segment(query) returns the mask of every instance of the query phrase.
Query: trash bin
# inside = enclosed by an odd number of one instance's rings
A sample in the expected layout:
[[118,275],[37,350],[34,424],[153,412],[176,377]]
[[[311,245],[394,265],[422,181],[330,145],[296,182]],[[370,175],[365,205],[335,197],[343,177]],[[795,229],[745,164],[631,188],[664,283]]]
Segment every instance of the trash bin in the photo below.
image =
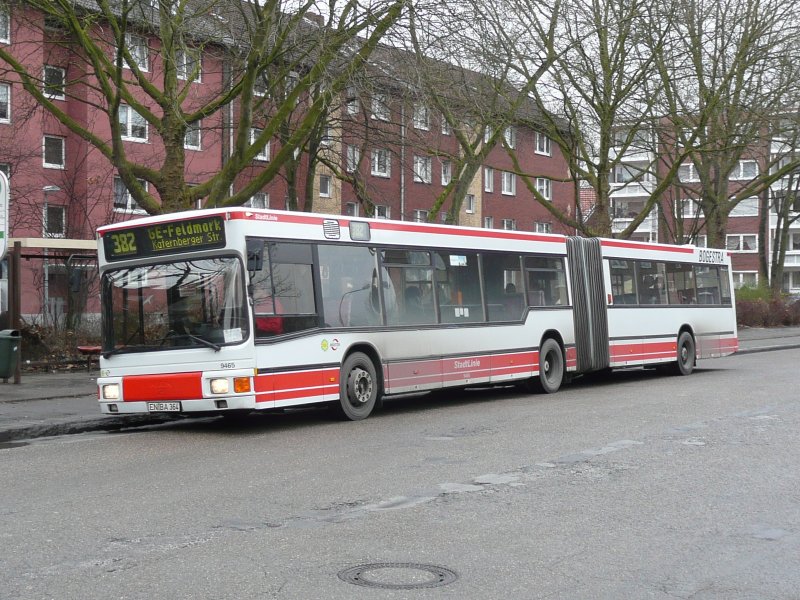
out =
[[0,379],[6,380],[14,375],[15,373],[21,349],[21,339],[19,330],[4,330],[0,332]]

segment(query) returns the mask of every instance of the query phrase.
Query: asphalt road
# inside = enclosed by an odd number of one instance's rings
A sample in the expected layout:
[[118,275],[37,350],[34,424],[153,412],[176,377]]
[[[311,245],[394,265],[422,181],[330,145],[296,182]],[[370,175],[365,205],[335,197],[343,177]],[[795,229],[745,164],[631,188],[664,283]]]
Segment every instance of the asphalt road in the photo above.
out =
[[[509,389],[389,401],[384,412],[360,423],[337,422],[318,412],[259,417],[245,426],[214,420],[174,423],[131,432],[83,434],[8,444],[0,452],[0,593],[2,599],[203,599],[588,598],[797,599],[800,588],[800,478],[798,469],[800,410],[796,390],[797,349],[706,360],[692,377],[681,378],[640,371],[618,373],[607,380],[572,384],[553,396],[531,396]],[[391,565],[357,569],[353,580],[372,587],[343,581],[345,569],[378,563]]]

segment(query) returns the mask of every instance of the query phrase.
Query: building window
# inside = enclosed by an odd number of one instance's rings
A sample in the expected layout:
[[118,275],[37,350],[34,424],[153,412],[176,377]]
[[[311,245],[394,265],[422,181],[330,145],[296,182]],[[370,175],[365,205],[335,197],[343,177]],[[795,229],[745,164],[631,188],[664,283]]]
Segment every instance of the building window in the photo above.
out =
[[391,175],[391,157],[389,151],[385,149],[372,149],[371,173],[375,176],[389,178]]
[[389,121],[390,113],[388,106],[387,94],[375,94],[372,98],[371,106],[372,118],[384,121]]
[[43,237],[62,238],[66,236],[66,212],[64,206],[47,204],[44,206],[43,221]]
[[442,135],[446,135],[447,136],[451,135],[452,131],[452,130],[444,115],[441,115],[441,131]]
[[[197,49],[180,50],[176,52],[176,63],[177,77],[182,80],[187,81],[202,82],[202,63],[200,53]],[[265,85],[261,77],[258,76],[256,86],[259,82]]]
[[678,177],[681,182],[694,182],[699,181],[699,177],[697,171],[693,163],[689,163],[687,164],[683,164],[679,167],[678,172]]
[[[142,213],[146,211],[141,210],[120,177],[114,177],[114,190],[113,207],[115,211]],[[147,182],[138,178],[139,184],[147,191]]]
[[147,141],[148,137],[148,128],[147,123],[143,117],[130,107],[122,104],[119,108],[119,121],[121,128],[122,138],[131,141]]
[[352,145],[347,145],[346,150],[346,163],[345,167],[347,172],[354,172],[358,167],[360,160],[360,148],[356,146]]
[[46,168],[56,168],[63,169],[65,166],[65,139],[61,137],[51,136],[44,136],[43,147],[43,166]]
[[552,152],[551,138],[540,132],[536,132],[536,148],[535,153],[544,155],[551,156]]
[[508,126],[504,132],[504,138],[508,147],[514,149],[516,146],[516,129],[512,126]]
[[418,222],[427,222],[429,214],[429,211],[420,209],[415,209],[417,210],[413,210],[412,217],[413,221]]
[[552,223],[548,222],[534,222],[534,232],[539,233],[552,233]]
[[319,175],[319,193],[320,197],[331,197],[331,177],[328,175]]
[[149,52],[146,38],[137,34],[125,33],[126,46],[135,65],[142,71],[148,71],[149,67]]
[[475,210],[475,194],[466,194],[464,200],[465,212],[469,214],[474,214]]
[[490,193],[494,191],[494,169],[490,167],[484,167],[484,191]]
[[243,206],[251,208],[262,209],[269,208],[269,194],[262,192],[258,192],[253,194],[247,202],[245,202]]
[[485,217],[484,218],[484,228],[491,229],[495,228],[494,227],[494,222],[493,217],[489,216]]
[[547,178],[536,178],[536,189],[546,201],[552,201],[552,181]]
[[320,139],[320,146],[328,147],[332,144],[333,138],[332,130],[330,126],[326,124],[322,128]]
[[692,244],[698,247],[707,247],[707,236],[704,234],[696,234],[691,241]]
[[10,43],[10,10],[8,5],[4,2],[0,4],[0,42],[5,43]]
[[[254,158],[255,160],[264,161],[270,161],[270,143],[268,139],[264,145],[258,152]],[[251,128],[250,133],[250,144],[253,145],[257,139],[262,135],[263,130],[259,128]]]
[[726,246],[727,250],[737,252],[755,252],[758,250],[757,243],[757,234],[730,234],[726,236]]
[[758,216],[759,212],[759,200],[756,196],[750,198],[746,198],[739,202],[729,213],[728,217],[747,217]]
[[386,205],[374,205],[374,217],[381,219],[390,219],[390,207]]
[[414,128],[427,131],[430,127],[429,116],[429,110],[427,106],[418,104],[414,104],[413,121]]
[[358,217],[359,215],[359,207],[358,203],[352,202],[348,202],[345,206],[345,216]]
[[359,102],[356,91],[355,87],[350,87],[346,88],[345,104],[346,112],[350,115],[354,115],[358,114],[359,110]]
[[502,171],[501,174],[501,185],[502,187],[501,191],[503,195],[516,195],[516,175],[513,173]]
[[729,179],[742,180],[749,180],[755,178],[758,174],[758,166],[756,160],[741,160],[731,174]]
[[744,287],[756,288],[758,284],[758,272],[738,272],[734,271],[733,274],[734,287],[737,289]]
[[516,221],[513,219],[503,219],[502,222],[502,229],[507,230],[515,230],[517,229],[516,225]]
[[187,127],[184,140],[184,148],[192,150],[201,150],[201,123],[198,122],[187,124]]
[[432,157],[423,157],[415,155],[413,161],[413,179],[415,182],[426,183],[431,183],[432,179]]
[[449,160],[441,160],[441,184],[444,186],[448,185],[452,179],[452,162]]
[[45,65],[43,75],[43,92],[50,100],[65,100],[66,75],[66,70],[60,67]]
[[6,123],[10,123],[10,110],[11,106],[10,102],[11,86],[6,83],[0,83],[0,122]]

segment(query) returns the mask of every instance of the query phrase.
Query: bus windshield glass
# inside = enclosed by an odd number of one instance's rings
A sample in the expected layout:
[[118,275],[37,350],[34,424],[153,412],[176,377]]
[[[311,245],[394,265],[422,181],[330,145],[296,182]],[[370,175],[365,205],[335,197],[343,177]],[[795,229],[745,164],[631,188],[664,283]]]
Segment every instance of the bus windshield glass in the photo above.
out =
[[240,343],[248,337],[248,324],[242,263],[235,257],[214,257],[153,264],[120,269],[106,272],[103,279],[104,354],[123,352],[151,351],[205,347],[217,350],[223,345]]

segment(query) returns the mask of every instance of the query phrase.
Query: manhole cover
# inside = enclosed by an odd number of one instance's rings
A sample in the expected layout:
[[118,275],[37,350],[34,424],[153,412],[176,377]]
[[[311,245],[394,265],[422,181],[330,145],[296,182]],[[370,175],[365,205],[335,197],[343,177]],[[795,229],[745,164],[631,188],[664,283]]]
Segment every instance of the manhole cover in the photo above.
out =
[[417,589],[443,586],[454,582],[458,576],[454,571],[440,566],[414,563],[374,563],[348,568],[338,573],[339,578],[346,582],[363,586],[390,589]]

